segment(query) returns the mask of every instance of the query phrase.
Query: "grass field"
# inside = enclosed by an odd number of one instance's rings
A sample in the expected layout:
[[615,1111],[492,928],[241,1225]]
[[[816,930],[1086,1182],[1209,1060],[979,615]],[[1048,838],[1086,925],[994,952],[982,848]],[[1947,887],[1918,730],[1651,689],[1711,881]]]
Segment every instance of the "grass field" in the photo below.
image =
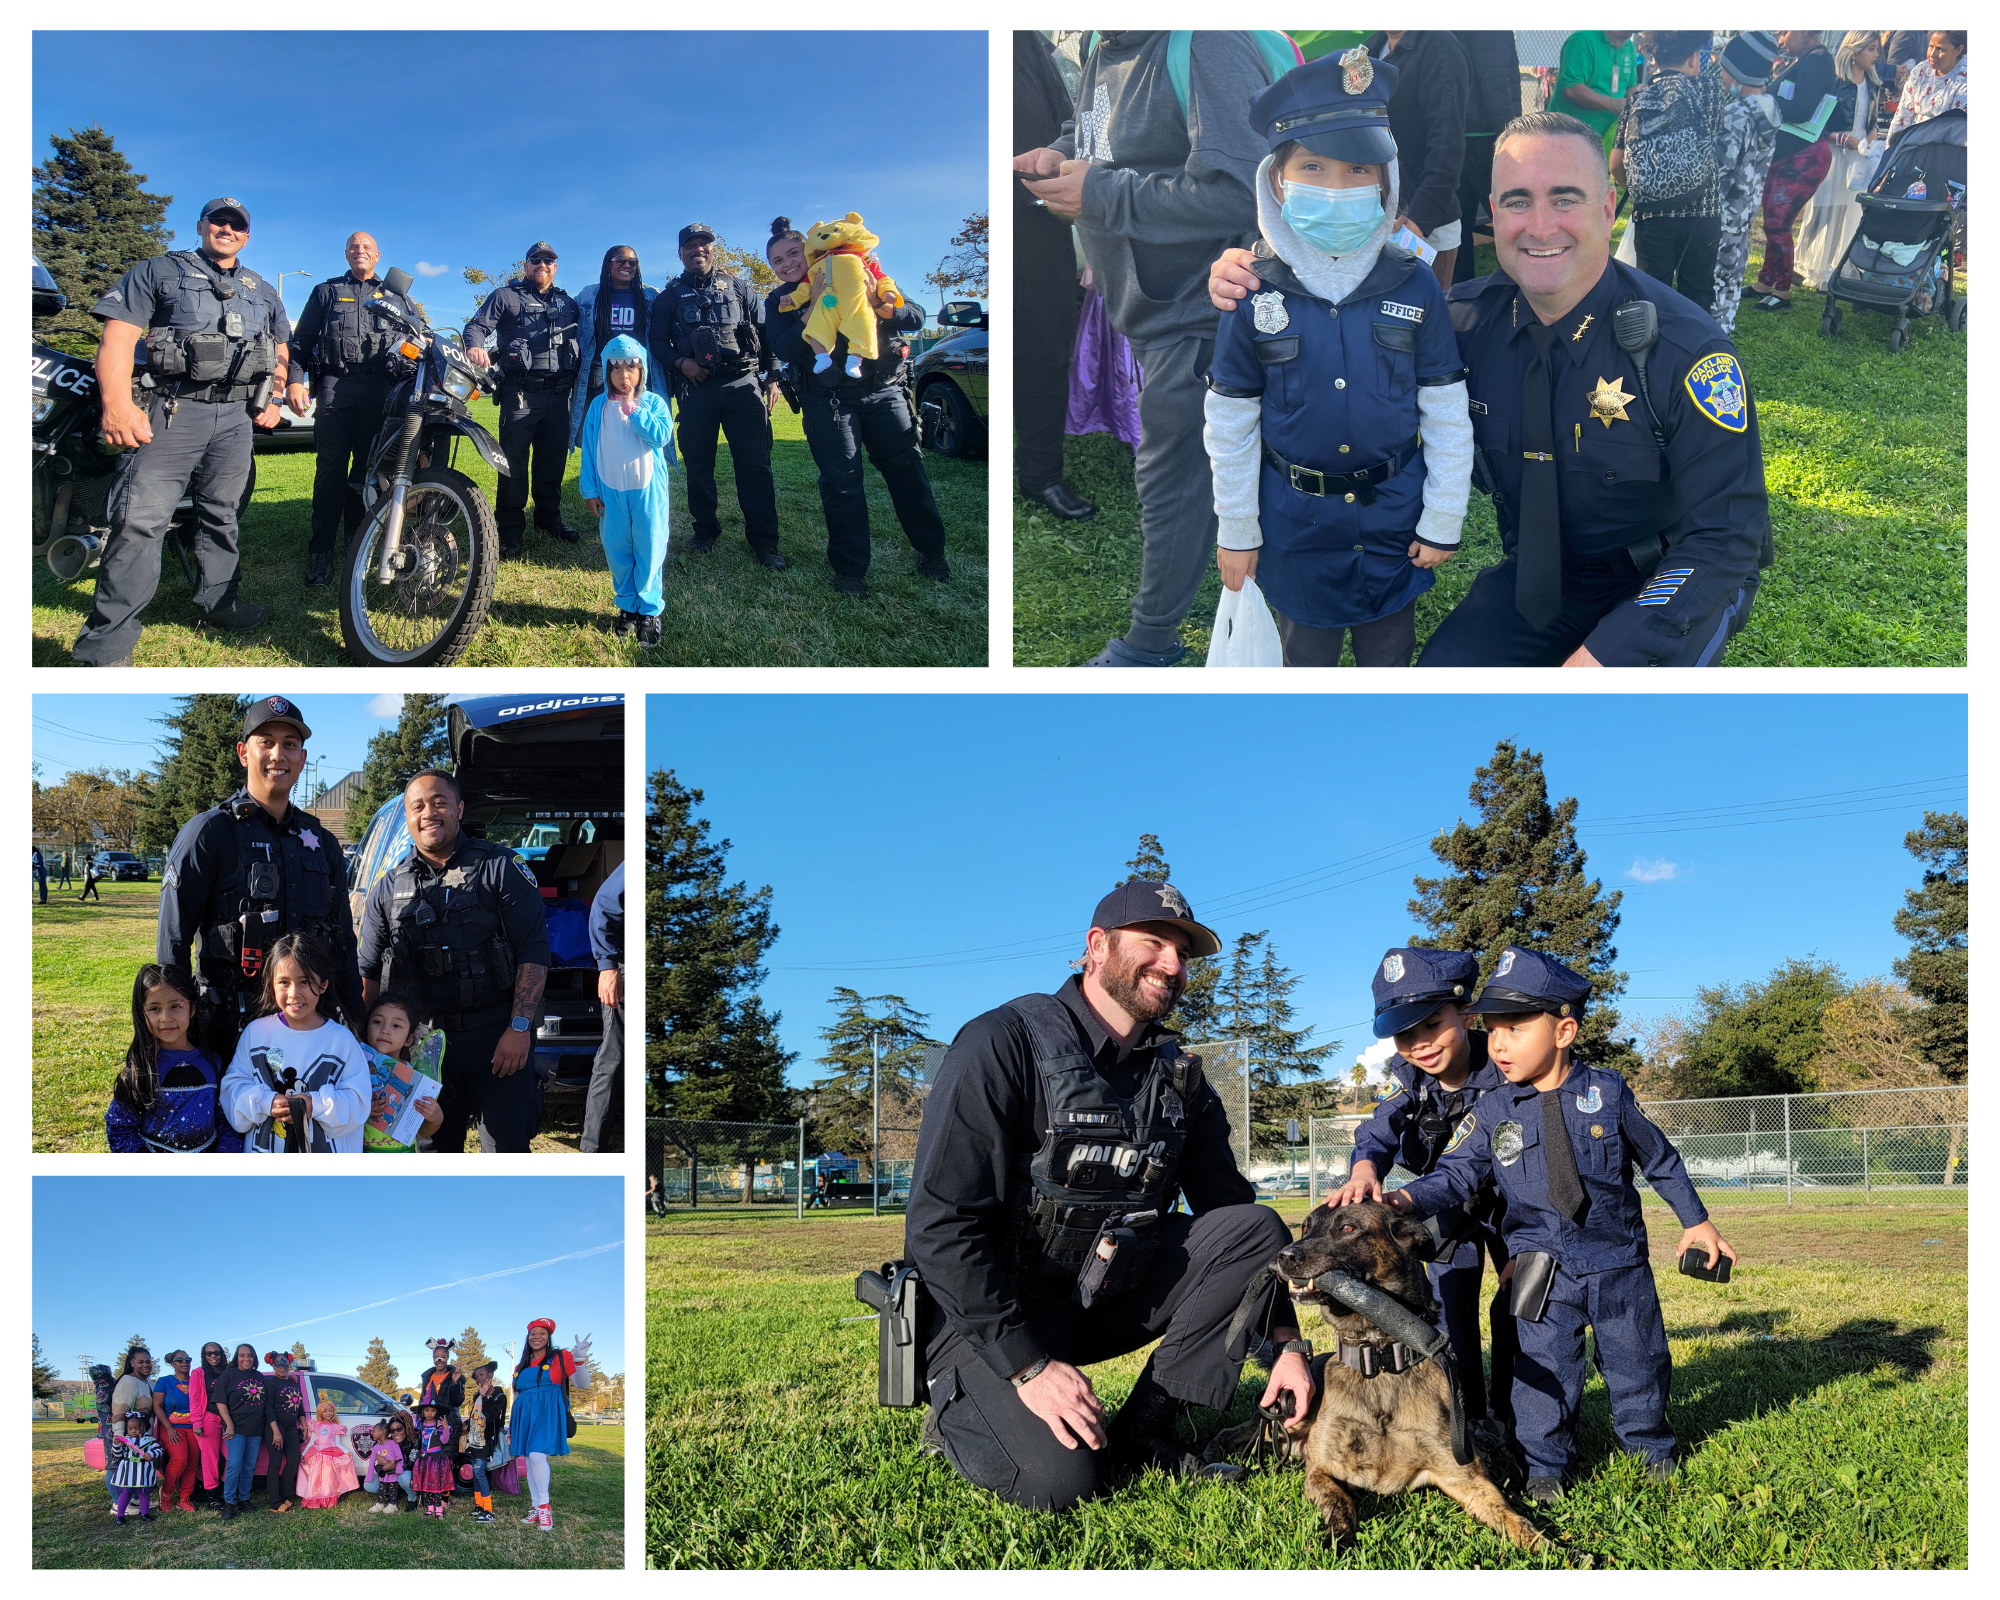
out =
[[[648,1224],[647,1558],[653,1568],[1119,1568],[1514,1567],[1538,1565],[1431,1492],[1386,1501],[1363,1495],[1356,1547],[1336,1559],[1326,1549],[1297,1471],[1254,1475],[1241,1486],[1145,1476],[1067,1515],[1017,1510],[959,1480],[942,1458],[918,1453],[922,1411],[885,1411],[874,1404],[875,1330],[850,1295],[854,1273],[901,1254],[902,1219],[816,1212],[801,1227],[788,1215],[683,1214]],[[1726,1287],[1688,1280],[1671,1271],[1672,1216],[1648,1204],[1654,1260],[1675,1366],[1670,1414],[1684,1462],[1672,1486],[1652,1485],[1614,1448],[1602,1382],[1593,1371],[1582,1409],[1579,1482],[1561,1506],[1534,1519],[1560,1542],[1553,1562],[1637,1568],[1957,1568],[1967,1564],[1967,1212],[1962,1198],[1931,1195],[1863,1207],[1709,1199],[1742,1264]],[[1142,1352],[1091,1371],[1108,1402],[1121,1400],[1145,1359]],[[1228,1420],[1251,1417],[1263,1375],[1250,1367]],[[1203,1440],[1223,1425],[1217,1412],[1195,1415]]]
[[[781,403],[775,410],[773,461],[785,573],[755,564],[744,539],[726,441],[718,452],[721,540],[706,556],[691,552],[683,470],[677,461],[672,475],[673,527],[660,646],[647,651],[610,633],[616,610],[595,523],[579,494],[579,454],[571,454],[564,490],[564,521],[585,535],[578,546],[563,545],[529,529],[526,560],[502,562],[491,614],[460,663],[465,666],[967,666],[987,660],[987,466],[928,454],[924,457],[946,530],[951,582],[923,578],[878,473],[865,471],[875,553],[865,602],[847,599],[830,586],[816,473],[798,418]],[[309,590],[303,583],[314,459],[309,451],[259,453],[257,491],[241,522],[242,596],[273,610],[266,626],[239,636],[201,627],[178,562],[168,556],[134,665],[342,665],[337,582]],[[73,642],[92,606],[93,576],[63,585],[37,560],[33,568],[33,665],[70,666]],[[467,447],[456,464],[493,495],[498,476]],[[497,406],[482,400],[472,409],[489,430],[497,430]]]
[[37,1423],[32,1426],[32,1563],[35,1568],[229,1569],[412,1569],[446,1573],[477,1568],[595,1569],[622,1567],[624,1559],[624,1429],[622,1425],[580,1426],[569,1456],[552,1462],[550,1497],[555,1527],[548,1533],[519,1525],[527,1499],[495,1493],[495,1525],[472,1523],[470,1495],[456,1496],[443,1521],[404,1511],[392,1517],[372,1514],[373,1496],[357,1492],[344,1495],[335,1507],[270,1515],[262,1488],[255,1492],[250,1510],[225,1523],[215,1511],[159,1511],[157,1490],[153,1522],[112,1520],[102,1474],[84,1465],[84,1443],[96,1433],[93,1424]]
[[[1885,347],[1890,318],[1849,308],[1840,336],[1828,341],[1819,333],[1824,296],[1801,287],[1789,313],[1740,312],[1735,336],[1757,400],[1778,562],[1765,575],[1747,627],[1729,646],[1723,664],[1737,666],[1961,666],[1966,662],[1966,340],[1930,317],[1913,321],[1911,346],[1894,356]],[[1102,433],[1067,441],[1066,480],[1100,508],[1088,523],[1064,522],[1015,497],[1015,660],[1026,666],[1078,665],[1126,628],[1140,567],[1139,521],[1130,448]],[[1419,646],[1502,551],[1490,500],[1474,492],[1459,555],[1437,570],[1437,584],[1417,604]],[[1221,589],[1213,562],[1181,632],[1187,666],[1202,666]],[[1492,270],[1492,249],[1480,246],[1478,271]],[[1761,265],[1761,234],[1753,236],[1753,265]]]
[[[154,959],[160,887],[156,881],[99,884],[102,903],[78,903],[76,890],[51,889],[48,904],[33,904],[33,1148],[38,1151],[105,1151],[104,1115],[117,1072],[131,1037],[131,986],[139,967]],[[530,1146],[536,1152],[580,1151],[584,1098],[580,1094],[546,1098],[542,1129]],[[476,1135],[468,1134],[468,1148],[477,1152]]]

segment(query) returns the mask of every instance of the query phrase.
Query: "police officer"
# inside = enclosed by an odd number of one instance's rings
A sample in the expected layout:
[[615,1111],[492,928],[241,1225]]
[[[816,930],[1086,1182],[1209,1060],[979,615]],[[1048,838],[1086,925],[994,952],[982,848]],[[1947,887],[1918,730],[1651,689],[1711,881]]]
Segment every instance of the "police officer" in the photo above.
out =
[[776,571],[789,565],[779,552],[775,483],[771,467],[771,426],[759,392],[776,378],[754,295],[742,278],[714,267],[714,230],[698,222],[681,228],[677,242],[685,271],[661,291],[651,318],[649,341],[652,357],[669,376],[677,411],[677,436],[687,472],[688,499],[695,552],[711,551],[720,534],[715,466],[718,431],[728,439],[745,535],[757,562]]
[[[1024,1507],[1061,1510],[1102,1491],[1113,1469],[1188,1467],[1173,1426],[1185,1404],[1224,1408],[1234,1399],[1243,1355],[1225,1349],[1226,1328],[1250,1281],[1290,1239],[1289,1230],[1236,1168],[1224,1106],[1174,1035],[1159,1026],[1185,987],[1188,956],[1216,954],[1221,944],[1171,884],[1132,880],[1103,897],[1092,919],[1083,970],[1054,995],[1028,994],[970,1021],[954,1041],[925,1105],[904,1242],[938,1313],[927,1332],[930,1409],[923,1435],[968,1480]],[[1107,1429],[1102,1402],[1081,1367],[1137,1350],[1163,1339]],[[1263,1401],[1288,1392],[1300,1417],[1311,1403],[1310,1350],[1287,1325],[1270,1330],[1280,1348]]]
[[130,451],[120,465],[109,508],[114,527],[99,567],[93,608],[73,648],[78,665],[128,666],[143,628],[138,617],[156,593],[164,539],[181,496],[191,488],[198,520],[191,544],[198,577],[193,602],[209,623],[232,632],[255,628],[268,619],[269,609],[238,598],[238,511],[252,466],[253,426],[274,427],[281,413],[272,397],[286,376],[290,324],[274,287],[239,265],[238,253],[249,238],[249,212],[236,198],[218,198],[204,204],[197,225],[200,248],[151,258],[134,266],[91,309],[106,324],[95,362],[107,445]]
[[528,247],[522,276],[492,293],[465,327],[464,340],[469,358],[479,367],[491,364],[484,342],[493,333],[501,372],[499,444],[511,470],[501,476],[495,505],[501,555],[516,558],[525,553],[526,505],[532,482],[536,529],[569,544],[578,544],[581,534],[563,523],[561,499],[569,444],[570,396],[579,371],[579,309],[575,300],[554,284],[558,257],[552,245],[540,240]]
[[1513,1395],[1517,1438],[1528,1469],[1527,1498],[1544,1506],[1559,1499],[1575,1460],[1575,1427],[1585,1375],[1584,1328],[1594,1330],[1616,1438],[1623,1449],[1643,1457],[1658,1482],[1672,1477],[1674,1436],[1665,1416],[1672,1365],[1651,1268],[1639,1195],[1630,1176],[1635,1165],[1684,1226],[1675,1256],[1699,1247],[1709,1263],[1735,1254],[1709,1220],[1676,1149],[1642,1111],[1620,1074],[1576,1061],[1571,1052],[1590,991],[1590,981],[1552,958],[1509,945],[1469,1011],[1486,1017],[1489,1057],[1508,1081],[1482,1095],[1456,1128],[1435,1171],[1385,1198],[1392,1207],[1425,1217],[1470,1200],[1490,1181],[1500,1193],[1520,1351]]
[[781,281],[767,296],[763,309],[767,340],[800,402],[805,435],[819,471],[819,489],[828,529],[828,559],[836,589],[855,598],[865,598],[865,579],[872,553],[862,454],[864,448],[886,484],[899,522],[918,556],[920,572],[937,581],[949,580],[944,528],[925,469],[911,407],[907,335],[924,326],[925,310],[909,302],[898,308],[870,299],[879,322],[878,359],[863,358],[860,378],[846,376],[847,340],[838,335],[827,371],[814,375],[812,353],[802,334],[809,307],[780,311],[778,301],[807,276],[803,235],[788,227],[772,236],[766,252]]
[[477,1124],[482,1150],[525,1154],[540,1123],[542,1084],[531,1064],[532,1040],[551,956],[539,888],[509,849],[462,832],[463,800],[455,778],[428,768],[411,779],[404,792],[404,814],[414,848],[370,889],[362,915],[360,965],[367,1002],[388,989],[413,996],[422,1015],[446,1034],[440,1102],[443,1117],[434,1148],[455,1154],[463,1150],[468,1125]]
[[370,309],[378,300],[407,317],[417,317],[416,308],[404,297],[388,291],[373,271],[381,255],[373,236],[357,230],[345,242],[348,273],[315,285],[295,329],[287,401],[299,417],[316,401],[314,436],[316,454],[306,584],[317,587],[330,579],[338,535],[352,539],[362,520],[361,483],[372,447],[382,425],[384,402],[394,382],[388,367],[402,334]]
[[[1713,665],[1744,622],[1772,548],[1756,410],[1733,346],[1705,310],[1609,257],[1615,202],[1600,142],[1587,126],[1558,112],[1518,117],[1496,140],[1492,199],[1499,272],[1452,288],[1448,300],[1468,378],[1475,446],[1475,481],[1494,495],[1507,559],[1484,571],[1425,646],[1419,665]],[[1240,251],[1219,261],[1209,287],[1219,305],[1256,281]]]
[[[1466,952],[1396,947],[1386,952],[1372,979],[1375,1037],[1394,1038],[1399,1053],[1387,1064],[1392,1086],[1356,1133],[1348,1183],[1327,1198],[1333,1207],[1383,1197],[1382,1179],[1395,1164],[1420,1177],[1433,1171],[1451,1134],[1480,1095],[1506,1082],[1487,1058],[1486,1035],[1468,1030],[1467,1008],[1478,981],[1478,957]],[[1507,1256],[1494,1219],[1498,1209],[1492,1191],[1482,1191],[1453,1222],[1451,1241],[1428,1266],[1439,1304],[1438,1327],[1451,1338],[1468,1415],[1477,1418],[1489,1410],[1481,1356],[1479,1314],[1484,1249],[1491,1252],[1497,1273]],[[1512,1320],[1500,1299],[1493,1304],[1495,1370],[1492,1412],[1504,1422],[1511,1416],[1509,1390],[1514,1346]]]
[[[291,804],[291,793],[305,766],[310,729],[296,704],[281,696],[253,698],[246,710],[235,755],[247,771],[244,788],[188,821],[177,834],[163,874],[155,959],[194,972],[202,995],[208,1046],[228,1063],[243,1025],[255,1014],[262,988],[265,953],[283,933],[309,932],[325,944],[335,960],[336,982],[320,1008],[359,1030],[362,993],[353,923],[348,911],[346,863],[339,840],[317,818]],[[199,957],[189,957],[198,939]]]

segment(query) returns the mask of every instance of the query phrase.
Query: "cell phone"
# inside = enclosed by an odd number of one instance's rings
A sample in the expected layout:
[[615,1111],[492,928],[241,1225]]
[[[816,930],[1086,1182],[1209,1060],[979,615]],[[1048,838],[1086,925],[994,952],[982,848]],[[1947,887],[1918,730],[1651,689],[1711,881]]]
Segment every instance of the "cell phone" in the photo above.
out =
[[1678,1265],[1681,1273],[1690,1277],[1718,1283],[1727,1283],[1730,1279],[1732,1264],[1731,1258],[1717,1250],[1714,1266],[1706,1265],[1706,1252],[1701,1247],[1692,1247],[1680,1255]]

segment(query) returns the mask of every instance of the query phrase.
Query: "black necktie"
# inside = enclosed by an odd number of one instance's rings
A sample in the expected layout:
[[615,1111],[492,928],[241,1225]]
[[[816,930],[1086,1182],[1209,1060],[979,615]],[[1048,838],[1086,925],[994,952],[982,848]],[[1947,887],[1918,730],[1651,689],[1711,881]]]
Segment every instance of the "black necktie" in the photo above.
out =
[[1549,1201],[1553,1208],[1570,1220],[1575,1220],[1584,1206],[1584,1197],[1573,1148],[1561,1105],[1562,1090],[1540,1093]]
[[1538,355],[1525,376],[1522,404],[1524,453],[1516,550],[1517,570],[1516,609],[1537,632],[1550,626],[1560,613],[1562,598],[1560,522],[1551,395],[1553,353],[1560,332],[1537,321],[1528,327]]

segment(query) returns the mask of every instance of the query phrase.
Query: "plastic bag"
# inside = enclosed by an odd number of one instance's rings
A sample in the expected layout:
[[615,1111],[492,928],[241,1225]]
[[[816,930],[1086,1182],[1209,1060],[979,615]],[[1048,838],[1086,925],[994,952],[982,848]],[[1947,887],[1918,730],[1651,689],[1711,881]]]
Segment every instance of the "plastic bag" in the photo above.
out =
[[1216,614],[1206,666],[1210,668],[1237,667],[1282,667],[1282,646],[1269,607],[1254,579],[1246,579],[1239,591],[1223,589]]
[[1613,259],[1636,270],[1638,264],[1636,245],[1636,237],[1637,223],[1628,219],[1618,248]]

